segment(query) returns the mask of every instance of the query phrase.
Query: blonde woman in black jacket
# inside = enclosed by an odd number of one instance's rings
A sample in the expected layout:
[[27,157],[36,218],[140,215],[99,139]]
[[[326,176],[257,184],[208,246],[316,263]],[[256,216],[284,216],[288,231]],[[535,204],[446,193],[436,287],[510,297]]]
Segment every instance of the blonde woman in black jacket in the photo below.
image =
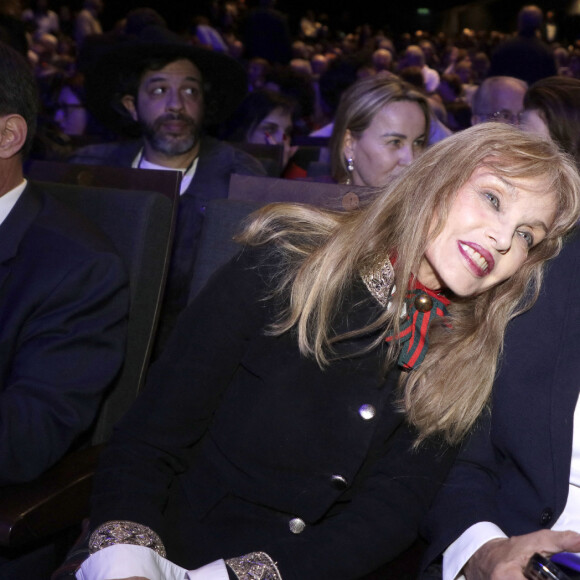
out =
[[120,425],[103,457],[95,485],[91,523],[91,556],[77,573],[77,578],[184,578],[189,569],[192,578],[262,578],[292,580],[355,580],[396,556],[415,540],[420,522],[449,468],[457,447],[487,403],[506,324],[512,316],[535,300],[544,261],[556,255],[578,216],[580,183],[573,163],[550,142],[492,122],[468,129],[435,145],[362,209],[344,213],[288,204],[269,206],[255,214],[240,238],[244,246],[239,256],[218,272],[182,316],[162,356],[151,369],[146,390]]

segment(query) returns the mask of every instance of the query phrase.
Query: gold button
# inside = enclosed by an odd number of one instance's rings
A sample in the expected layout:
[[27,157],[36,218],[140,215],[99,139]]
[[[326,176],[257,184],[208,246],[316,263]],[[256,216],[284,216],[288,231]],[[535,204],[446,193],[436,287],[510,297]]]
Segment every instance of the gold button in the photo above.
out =
[[417,295],[414,301],[414,304],[417,310],[421,312],[427,312],[431,310],[433,306],[433,302],[431,297],[427,293],[422,293]]

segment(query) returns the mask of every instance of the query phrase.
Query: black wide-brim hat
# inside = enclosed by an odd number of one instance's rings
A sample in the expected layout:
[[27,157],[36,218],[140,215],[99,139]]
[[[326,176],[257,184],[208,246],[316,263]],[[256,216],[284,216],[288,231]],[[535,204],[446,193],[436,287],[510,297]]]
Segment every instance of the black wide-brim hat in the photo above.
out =
[[169,59],[168,62],[182,58],[188,59],[200,70],[204,84],[205,124],[214,124],[226,120],[243,99],[247,91],[247,76],[244,67],[234,59],[224,54],[212,50],[194,46],[166,28],[158,26],[148,26],[142,30],[139,36],[116,42],[106,47],[93,65],[85,70],[85,103],[90,112],[107,127],[116,131],[132,133],[136,124],[122,105],[121,99],[127,92],[127,79],[144,73],[146,64],[152,58]]

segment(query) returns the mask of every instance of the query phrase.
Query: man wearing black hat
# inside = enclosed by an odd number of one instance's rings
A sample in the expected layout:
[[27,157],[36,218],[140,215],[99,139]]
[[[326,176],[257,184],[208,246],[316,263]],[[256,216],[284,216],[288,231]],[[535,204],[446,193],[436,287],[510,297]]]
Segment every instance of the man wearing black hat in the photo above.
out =
[[87,72],[86,85],[87,105],[104,124],[117,129],[140,130],[141,139],[88,146],[78,151],[71,160],[75,163],[96,164],[152,169],[176,169],[182,172],[181,196],[177,228],[161,331],[161,341],[171,327],[176,316],[187,303],[196,245],[207,200],[211,198],[227,198],[230,174],[266,175],[262,165],[247,153],[203,134],[204,125],[224,120],[237,106],[246,92],[246,74],[242,66],[228,56],[183,43],[164,27],[151,26],[142,30],[138,38],[120,45],[100,58],[95,67]]

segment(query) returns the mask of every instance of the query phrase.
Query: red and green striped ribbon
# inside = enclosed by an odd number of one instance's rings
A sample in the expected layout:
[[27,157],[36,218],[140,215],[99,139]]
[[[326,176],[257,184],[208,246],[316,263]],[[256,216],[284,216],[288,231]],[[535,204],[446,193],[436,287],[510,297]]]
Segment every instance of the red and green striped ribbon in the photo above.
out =
[[[451,303],[447,298],[417,283],[417,288],[410,291],[407,296],[407,315],[401,326],[400,333],[396,338],[401,346],[398,363],[403,368],[409,370],[419,366],[426,354],[428,346],[428,332],[430,323],[438,316],[440,317],[449,315],[446,307]],[[429,294],[433,304],[430,310],[423,312],[417,309],[415,302],[417,297],[424,294]],[[386,338],[387,342],[394,340],[394,335]]]

